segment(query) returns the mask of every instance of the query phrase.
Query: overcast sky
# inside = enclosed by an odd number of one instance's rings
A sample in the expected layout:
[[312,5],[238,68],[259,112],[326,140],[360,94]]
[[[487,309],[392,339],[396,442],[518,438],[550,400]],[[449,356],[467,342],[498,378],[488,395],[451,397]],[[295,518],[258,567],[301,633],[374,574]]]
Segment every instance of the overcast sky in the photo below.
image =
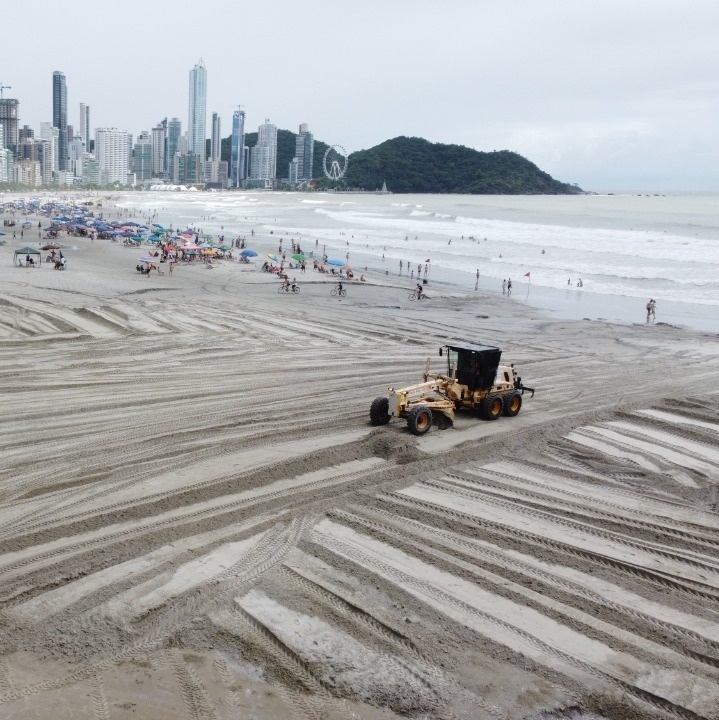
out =
[[19,99],[20,121],[39,131],[39,122],[52,120],[52,71],[65,72],[68,91],[68,122],[79,129],[79,103],[91,105],[91,127],[115,127],[136,134],[176,115],[187,128],[189,71],[202,57],[208,72],[208,136],[212,111],[221,114],[223,136],[230,135],[232,111],[242,104],[251,132],[267,117],[280,128],[296,131],[306,121],[317,139],[355,151],[400,135],[423,137],[433,142],[454,143],[485,151],[508,149],[520,153],[557,179],[591,190],[719,191],[719,0],[274,0],[267,2],[240,0],[71,0],[26,0],[3,7],[0,77],[5,96]]

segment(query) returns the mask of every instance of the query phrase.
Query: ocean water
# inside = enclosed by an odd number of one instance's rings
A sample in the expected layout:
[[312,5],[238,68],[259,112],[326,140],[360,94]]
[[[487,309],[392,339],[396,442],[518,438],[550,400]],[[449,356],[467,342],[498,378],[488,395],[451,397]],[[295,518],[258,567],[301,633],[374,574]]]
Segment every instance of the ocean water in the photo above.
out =
[[[632,319],[650,296],[658,301],[658,318],[664,308],[689,306],[688,315],[702,315],[701,329],[712,329],[711,317],[719,306],[719,194],[530,196],[397,195],[259,192],[175,193],[142,192],[120,197],[120,205],[157,213],[158,220],[183,228],[189,226],[230,239],[255,231],[254,244],[277,248],[279,238],[299,240],[304,251],[344,260],[349,252],[350,266],[397,276],[401,260],[403,276],[429,263],[429,279],[466,288],[474,288],[478,270],[481,289],[501,292],[502,279],[512,278],[516,295],[532,304],[545,305],[561,313],[566,304],[566,317],[581,315],[584,296],[604,297],[604,304],[622,320]],[[632,317],[620,317],[623,297]],[[696,326],[683,311],[681,321]]]

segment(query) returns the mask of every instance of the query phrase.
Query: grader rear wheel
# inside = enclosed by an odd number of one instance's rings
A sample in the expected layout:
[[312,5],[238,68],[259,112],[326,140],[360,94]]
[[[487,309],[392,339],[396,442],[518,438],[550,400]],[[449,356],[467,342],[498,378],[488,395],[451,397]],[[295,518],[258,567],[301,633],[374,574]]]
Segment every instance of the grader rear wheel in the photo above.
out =
[[503,415],[510,417],[514,417],[519,413],[522,406],[522,396],[520,392],[515,391],[504,397],[503,410]]
[[391,418],[388,412],[388,407],[389,403],[387,397],[378,397],[372,402],[370,410],[370,421],[372,425],[377,426],[385,425],[389,422]]
[[480,409],[482,417],[487,420],[496,420],[501,416],[503,409],[503,404],[501,396],[494,394],[489,394],[482,402]]
[[426,405],[417,405],[407,413],[407,419],[408,427],[411,433],[418,436],[427,433],[430,429],[432,425],[432,412]]

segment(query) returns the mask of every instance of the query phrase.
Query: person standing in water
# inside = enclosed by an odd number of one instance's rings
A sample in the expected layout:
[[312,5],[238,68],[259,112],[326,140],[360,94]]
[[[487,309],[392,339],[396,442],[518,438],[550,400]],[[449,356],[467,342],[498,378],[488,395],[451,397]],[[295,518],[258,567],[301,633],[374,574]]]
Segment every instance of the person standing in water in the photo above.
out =
[[646,322],[649,323],[650,321],[655,322],[655,313],[656,303],[654,299],[650,299],[646,306],[647,313]]

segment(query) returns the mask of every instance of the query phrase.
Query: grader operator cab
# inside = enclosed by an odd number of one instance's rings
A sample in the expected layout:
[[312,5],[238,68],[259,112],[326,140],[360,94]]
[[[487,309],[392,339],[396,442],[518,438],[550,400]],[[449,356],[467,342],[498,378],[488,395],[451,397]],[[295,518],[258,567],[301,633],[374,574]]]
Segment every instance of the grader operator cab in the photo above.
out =
[[416,435],[423,435],[435,424],[452,424],[455,410],[465,408],[477,411],[483,419],[494,420],[503,414],[510,417],[516,416],[521,410],[524,392],[530,392],[534,396],[534,389],[524,386],[517,375],[513,365],[500,365],[501,350],[495,347],[468,343],[448,345],[440,348],[439,355],[447,357],[447,373],[431,374],[429,357],[425,369],[423,383],[400,389],[389,388],[387,397],[377,397],[370,407],[370,421],[373,426],[385,425],[393,418],[406,418],[410,432]]

